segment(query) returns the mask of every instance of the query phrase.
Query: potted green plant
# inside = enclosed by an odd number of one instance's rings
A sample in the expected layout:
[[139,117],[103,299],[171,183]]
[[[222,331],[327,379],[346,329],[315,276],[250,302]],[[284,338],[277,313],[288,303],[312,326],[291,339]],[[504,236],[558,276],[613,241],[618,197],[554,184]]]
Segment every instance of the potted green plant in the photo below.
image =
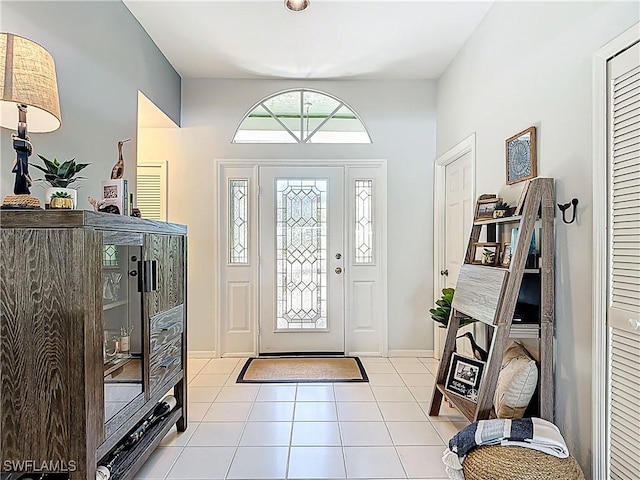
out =
[[482,255],[482,264],[489,265],[490,265],[494,264],[495,256],[495,251],[485,248],[484,249]]
[[501,218],[509,216],[509,205],[505,202],[500,201],[495,204],[495,205],[493,213],[493,218]]
[[[442,290],[442,295],[440,299],[436,301],[436,308],[429,310],[432,319],[438,323],[440,328],[447,328],[451,312],[451,307],[455,290],[452,288],[446,288]],[[475,319],[468,317],[461,318],[460,327],[463,327],[477,321]]]
[[77,204],[77,190],[68,187],[71,184],[82,178],[76,175],[90,164],[84,164],[76,163],[75,159],[67,160],[61,163],[55,158],[50,160],[41,155],[38,155],[43,162],[44,166],[33,164],[34,167],[44,172],[45,176],[44,181],[48,183],[52,187],[45,190],[45,206],[50,206],[50,200],[55,193],[60,192],[66,193],[71,197],[73,205],[72,208],[76,208]]
[[69,193],[62,191],[55,191],[50,198],[50,204],[49,208],[54,209],[73,209],[73,201],[71,196]]

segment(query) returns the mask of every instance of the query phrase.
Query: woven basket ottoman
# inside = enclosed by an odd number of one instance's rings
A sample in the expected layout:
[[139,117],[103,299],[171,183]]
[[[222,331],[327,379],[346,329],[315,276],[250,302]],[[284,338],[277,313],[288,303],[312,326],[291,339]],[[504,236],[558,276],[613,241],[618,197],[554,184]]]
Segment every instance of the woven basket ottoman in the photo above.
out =
[[475,449],[469,453],[463,463],[465,480],[586,480],[576,460],[572,456],[562,459],[528,448],[512,446],[485,446]]

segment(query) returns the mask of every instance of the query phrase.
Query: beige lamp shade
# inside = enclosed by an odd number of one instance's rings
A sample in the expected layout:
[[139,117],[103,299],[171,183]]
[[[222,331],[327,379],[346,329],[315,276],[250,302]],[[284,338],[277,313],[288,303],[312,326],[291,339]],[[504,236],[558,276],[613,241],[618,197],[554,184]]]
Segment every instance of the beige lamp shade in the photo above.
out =
[[17,125],[17,104],[23,104],[28,106],[28,131],[34,133],[43,133],[57,130],[61,124],[61,117],[54,60],[47,50],[30,40],[10,33],[0,33],[0,126],[15,130]]

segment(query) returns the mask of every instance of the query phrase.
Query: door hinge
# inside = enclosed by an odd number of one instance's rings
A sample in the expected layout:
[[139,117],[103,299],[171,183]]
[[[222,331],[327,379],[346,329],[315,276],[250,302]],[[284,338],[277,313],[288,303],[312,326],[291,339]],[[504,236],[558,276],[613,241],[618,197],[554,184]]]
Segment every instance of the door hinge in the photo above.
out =
[[261,334],[261,328],[260,324],[258,324],[257,329],[257,336],[259,337]]
[[261,187],[259,184],[257,187],[257,197],[259,198],[261,195]]

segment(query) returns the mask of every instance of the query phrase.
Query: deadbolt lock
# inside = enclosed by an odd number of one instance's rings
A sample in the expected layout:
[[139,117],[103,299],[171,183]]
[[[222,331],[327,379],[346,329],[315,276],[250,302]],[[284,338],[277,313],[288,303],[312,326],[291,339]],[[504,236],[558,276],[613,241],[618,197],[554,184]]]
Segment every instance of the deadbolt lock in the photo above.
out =
[[335,256],[335,258],[339,260],[340,259],[342,258],[342,255],[339,253],[338,252]]

